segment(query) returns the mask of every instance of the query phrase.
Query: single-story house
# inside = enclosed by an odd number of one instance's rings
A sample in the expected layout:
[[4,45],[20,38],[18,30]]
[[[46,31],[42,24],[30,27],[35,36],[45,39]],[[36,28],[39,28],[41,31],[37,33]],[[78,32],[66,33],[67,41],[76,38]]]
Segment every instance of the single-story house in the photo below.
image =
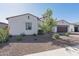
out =
[[9,34],[12,35],[18,35],[23,34],[28,35],[37,34],[38,32],[38,28],[39,30],[38,25],[40,21],[40,19],[36,16],[33,15],[29,13],[27,13],[25,14],[19,15],[11,17],[9,17],[7,18],[9,25],[8,23],[9,29]]
[[8,25],[7,23],[0,22],[0,28],[4,28],[9,26]]
[[[29,13],[27,13],[25,14],[19,15],[11,17],[5,18],[7,19],[9,24],[8,23],[9,29],[10,36],[11,35],[15,35],[26,34],[27,35],[38,34],[39,26],[40,22],[41,22],[40,18]],[[76,24],[70,23],[64,20],[59,20],[61,21],[57,21],[57,26],[56,26],[52,28],[52,32],[79,32],[79,24]]]
[[56,25],[53,29],[54,32],[74,32],[74,28],[73,24],[68,22],[64,20],[60,20],[58,21],[57,22],[57,27]]
[[70,32],[68,33],[75,32],[79,32],[79,24],[77,23],[70,23],[64,20],[61,20],[57,21],[57,26],[56,26],[51,30],[54,32]]

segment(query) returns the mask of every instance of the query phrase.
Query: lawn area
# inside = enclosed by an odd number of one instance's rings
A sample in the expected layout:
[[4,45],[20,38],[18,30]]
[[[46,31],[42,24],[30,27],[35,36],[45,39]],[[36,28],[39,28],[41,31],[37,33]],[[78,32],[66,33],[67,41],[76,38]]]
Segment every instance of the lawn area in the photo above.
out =
[[3,55],[8,56],[14,56],[27,55],[28,54],[40,52],[50,50],[56,49],[60,48],[65,47],[68,45],[72,46],[78,44],[79,44],[79,36],[78,38],[79,35],[73,36],[75,35],[70,35],[69,37],[65,36],[61,36],[60,39],[55,40],[54,41],[51,37],[52,34],[44,34],[46,35],[42,35],[32,36],[34,35],[30,36],[25,36],[21,39],[23,40],[18,41],[17,42],[16,37],[12,37],[8,39],[10,40],[6,43],[2,44],[0,44],[0,55],[1,55],[5,56]]

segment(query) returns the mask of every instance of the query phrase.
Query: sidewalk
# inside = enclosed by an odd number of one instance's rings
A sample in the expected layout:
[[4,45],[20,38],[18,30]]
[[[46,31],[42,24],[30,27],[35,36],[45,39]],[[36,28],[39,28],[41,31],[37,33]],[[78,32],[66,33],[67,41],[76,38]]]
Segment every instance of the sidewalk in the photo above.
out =
[[69,46],[67,47],[54,50],[47,51],[38,53],[27,55],[25,56],[79,56],[79,45],[71,47]]

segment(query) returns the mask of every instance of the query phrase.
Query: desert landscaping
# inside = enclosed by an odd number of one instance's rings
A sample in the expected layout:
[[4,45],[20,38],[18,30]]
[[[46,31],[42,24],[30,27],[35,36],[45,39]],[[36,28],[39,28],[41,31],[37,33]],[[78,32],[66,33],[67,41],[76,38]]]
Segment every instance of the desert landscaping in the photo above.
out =
[[11,56],[16,56],[17,55],[18,56],[25,55],[33,53],[36,53],[44,51],[53,50],[68,46],[72,46],[77,45],[79,44],[79,35],[75,35],[65,36],[60,36],[60,39],[53,40],[55,39],[49,38],[51,37],[51,33],[49,34],[42,35],[32,36],[34,35],[30,36],[23,36],[21,41],[20,39],[19,41],[15,39],[18,39],[15,37],[10,37],[10,39],[7,43],[1,44],[0,45],[0,55]]

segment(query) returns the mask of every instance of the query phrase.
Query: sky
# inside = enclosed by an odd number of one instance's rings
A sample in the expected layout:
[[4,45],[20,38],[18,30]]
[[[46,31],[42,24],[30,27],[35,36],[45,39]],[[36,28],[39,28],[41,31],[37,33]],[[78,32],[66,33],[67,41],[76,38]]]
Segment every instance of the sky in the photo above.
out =
[[53,12],[53,13],[52,17],[55,18],[57,18],[57,20],[65,20],[72,23],[77,22],[79,22],[79,4],[75,3],[74,4],[72,3],[73,4],[69,3],[71,4],[65,3],[48,3],[50,4],[46,3],[36,3],[38,4],[34,3],[33,4],[27,3],[16,3],[18,4],[12,3],[0,3],[0,22],[8,23],[9,22],[5,19],[8,17],[14,16],[27,13],[30,13],[38,17],[42,17],[43,13],[47,10],[46,9],[50,8]]

